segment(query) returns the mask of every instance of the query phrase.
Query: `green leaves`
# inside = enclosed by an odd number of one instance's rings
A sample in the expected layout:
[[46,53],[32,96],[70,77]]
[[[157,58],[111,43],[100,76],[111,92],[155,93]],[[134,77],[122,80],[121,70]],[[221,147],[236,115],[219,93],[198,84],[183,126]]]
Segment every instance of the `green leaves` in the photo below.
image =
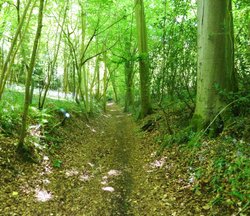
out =
[[58,159],[56,159],[55,161],[54,159],[53,166],[53,167],[58,168],[60,168],[62,164],[62,161]]
[[20,194],[16,191],[13,191],[12,194],[13,197],[16,197]]
[[30,109],[30,113],[33,118],[38,121],[39,124],[44,125],[48,123],[52,116],[50,115],[52,114],[49,114],[47,109],[45,109],[39,110],[38,108],[31,106]]

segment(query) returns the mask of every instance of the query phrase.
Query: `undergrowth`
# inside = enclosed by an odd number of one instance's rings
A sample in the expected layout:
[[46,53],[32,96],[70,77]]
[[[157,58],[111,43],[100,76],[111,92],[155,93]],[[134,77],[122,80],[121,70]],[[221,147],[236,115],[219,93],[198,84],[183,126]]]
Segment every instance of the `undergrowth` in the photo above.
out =
[[[250,144],[249,133],[250,124],[247,112],[244,105],[242,111],[242,115],[235,117],[231,117],[229,124],[225,127],[223,132],[217,137],[208,137],[206,134],[194,132],[191,127],[187,127],[183,122],[190,122],[190,116],[182,106],[177,103],[163,112],[159,111],[144,121],[149,121],[149,119],[156,119],[159,114],[163,116],[160,121],[155,123],[155,139],[160,145],[157,155],[166,154],[165,152],[176,152],[176,156],[180,165],[187,168],[188,174],[192,179],[191,183],[193,192],[196,196],[201,197],[206,196],[207,204],[203,207],[205,211],[213,213],[214,208],[227,209],[225,216],[233,213],[236,215],[248,215],[250,212],[250,158]],[[237,107],[250,102],[244,99],[237,102]],[[177,173],[184,178],[187,173]],[[167,125],[170,125],[172,134],[167,129]]]
[[[56,100],[47,98],[45,108],[41,110],[37,108],[38,106],[38,97],[34,96],[32,105],[30,105],[27,131],[27,135],[25,141],[26,147],[30,149],[35,156],[39,150],[43,149],[57,146],[58,138],[53,138],[53,131],[57,129],[56,125],[57,126],[62,126],[60,124],[64,117],[60,111],[62,108],[70,113],[82,113],[82,108],[74,102],[63,100]],[[23,105],[24,101],[24,95],[23,93],[10,90],[6,90],[0,103],[0,127],[1,133],[8,137],[19,137],[19,133],[21,126]]]

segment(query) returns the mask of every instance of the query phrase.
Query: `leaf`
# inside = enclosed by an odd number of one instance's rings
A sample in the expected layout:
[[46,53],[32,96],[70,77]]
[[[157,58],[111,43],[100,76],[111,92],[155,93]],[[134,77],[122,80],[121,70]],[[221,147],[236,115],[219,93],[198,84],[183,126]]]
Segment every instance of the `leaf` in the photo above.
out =
[[197,193],[195,194],[199,196],[203,194],[198,190],[194,192]]
[[60,168],[62,164],[62,161],[60,160],[55,160],[53,164],[53,167]]
[[13,191],[12,194],[12,196],[18,196],[19,193],[17,191]]
[[208,204],[202,207],[204,210],[208,210],[212,207]]

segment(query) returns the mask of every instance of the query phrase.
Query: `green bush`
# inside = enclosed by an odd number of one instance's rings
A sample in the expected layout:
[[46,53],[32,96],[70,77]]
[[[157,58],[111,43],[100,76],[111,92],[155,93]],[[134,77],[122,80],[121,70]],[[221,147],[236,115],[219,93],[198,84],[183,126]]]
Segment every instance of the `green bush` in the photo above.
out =
[[3,101],[0,104],[0,125],[3,132],[4,133],[8,135],[10,135],[18,132],[19,127],[20,129],[21,123],[21,107],[17,104],[10,104],[9,102]]

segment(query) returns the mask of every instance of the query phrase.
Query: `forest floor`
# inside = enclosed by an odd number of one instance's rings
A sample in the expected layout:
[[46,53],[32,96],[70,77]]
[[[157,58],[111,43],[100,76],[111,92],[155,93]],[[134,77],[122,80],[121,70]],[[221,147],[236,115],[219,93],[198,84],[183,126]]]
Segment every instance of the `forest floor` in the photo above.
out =
[[206,205],[207,197],[200,194],[195,194],[191,191],[192,181],[185,167],[178,163],[178,156],[176,151],[166,151],[162,156],[157,156],[153,138],[142,132],[131,116],[123,112],[117,105],[109,104],[107,113],[101,115],[88,121],[82,119],[75,114],[62,126],[52,134],[57,137],[57,149],[53,148],[49,153],[41,156],[41,164],[23,163],[19,157],[13,155],[13,140],[5,137],[0,137],[0,169],[1,173],[0,186],[0,215],[37,215],[80,216],[86,215],[93,216],[126,215],[147,216],[162,215],[166,216],[205,215],[221,215],[215,209],[212,213]]

